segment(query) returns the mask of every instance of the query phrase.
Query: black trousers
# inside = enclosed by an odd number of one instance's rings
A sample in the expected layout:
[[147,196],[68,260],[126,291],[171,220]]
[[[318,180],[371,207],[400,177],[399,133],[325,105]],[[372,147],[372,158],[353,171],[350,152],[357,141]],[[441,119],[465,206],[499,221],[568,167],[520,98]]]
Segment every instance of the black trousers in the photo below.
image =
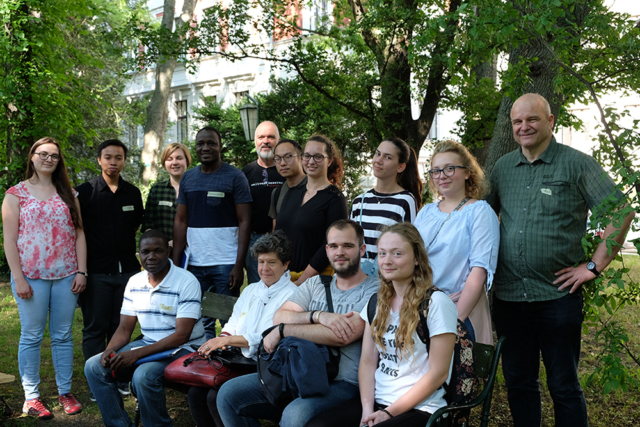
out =
[[114,275],[100,274],[90,274],[87,281],[87,286],[85,290],[80,296],[79,301],[83,316],[83,339],[82,344],[85,360],[104,351],[108,342],[115,332],[119,324],[123,296],[126,285],[130,277],[138,272],[133,272]]
[[212,426],[225,427],[218,412],[216,403],[218,391],[219,390],[199,387],[191,387],[188,392],[188,403],[190,411],[197,427],[214,427]]
[[[353,427],[358,426],[362,416],[362,408],[360,396],[346,401],[316,416],[306,423],[304,427]],[[390,427],[394,426],[405,427],[424,427],[431,416],[428,412],[413,409],[376,425],[376,427]],[[379,410],[385,407],[375,403],[374,409]]]

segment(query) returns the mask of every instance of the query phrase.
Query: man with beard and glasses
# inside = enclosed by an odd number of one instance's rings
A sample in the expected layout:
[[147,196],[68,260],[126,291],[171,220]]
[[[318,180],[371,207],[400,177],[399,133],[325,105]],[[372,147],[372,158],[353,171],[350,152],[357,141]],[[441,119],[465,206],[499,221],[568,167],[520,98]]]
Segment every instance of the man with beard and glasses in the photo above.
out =
[[[283,184],[284,180],[276,168],[274,160],[275,147],[280,140],[278,127],[272,121],[264,121],[257,126],[255,133],[255,143],[258,159],[245,166],[242,171],[248,180],[253,201],[251,207],[251,231],[249,247],[253,245],[259,238],[272,230],[273,226],[269,213],[271,202],[271,194],[273,190]],[[248,253],[245,262],[245,268],[249,285],[260,280],[257,269],[257,261]]]
[[217,399],[219,413],[225,425],[232,426],[239,425],[260,426],[259,419],[279,420],[282,427],[303,427],[307,421],[316,415],[349,399],[359,396],[358,381],[358,371],[364,322],[359,314],[372,294],[377,291],[379,280],[366,275],[360,268],[360,259],[366,250],[362,226],[351,220],[343,219],[335,222],[327,229],[326,253],[335,272],[330,288],[335,313],[329,313],[324,286],[319,276],[311,277],[300,286],[274,315],[274,324],[281,324],[264,338],[265,349],[270,352],[274,351],[282,337],[292,336],[308,340],[318,344],[339,347],[341,356],[338,376],[329,384],[329,390],[325,395],[295,399],[283,410],[271,404],[260,388],[258,374],[247,375],[230,380],[221,387]]

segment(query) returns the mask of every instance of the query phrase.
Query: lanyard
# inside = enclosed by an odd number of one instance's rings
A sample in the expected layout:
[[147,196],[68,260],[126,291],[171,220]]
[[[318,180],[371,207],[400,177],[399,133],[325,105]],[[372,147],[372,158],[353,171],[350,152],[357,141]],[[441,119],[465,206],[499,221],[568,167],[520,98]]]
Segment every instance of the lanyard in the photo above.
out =
[[471,198],[467,197],[466,198],[462,200],[458,206],[450,213],[440,226],[438,230],[433,238],[430,243],[426,246],[426,250],[428,251],[428,250],[431,245],[435,240],[439,234],[444,225],[451,217],[452,213],[459,210],[459,209]]

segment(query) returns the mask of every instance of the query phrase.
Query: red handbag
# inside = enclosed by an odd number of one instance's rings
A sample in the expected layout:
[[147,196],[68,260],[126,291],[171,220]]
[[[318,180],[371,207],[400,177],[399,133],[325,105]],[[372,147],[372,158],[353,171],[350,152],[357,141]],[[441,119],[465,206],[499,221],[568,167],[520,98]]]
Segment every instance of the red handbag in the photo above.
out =
[[226,359],[214,356],[210,358],[201,356],[197,351],[188,355],[183,356],[166,366],[165,371],[165,379],[172,382],[198,387],[218,389],[223,384],[227,381],[233,378],[255,372],[255,367],[249,364],[239,364],[233,363]]

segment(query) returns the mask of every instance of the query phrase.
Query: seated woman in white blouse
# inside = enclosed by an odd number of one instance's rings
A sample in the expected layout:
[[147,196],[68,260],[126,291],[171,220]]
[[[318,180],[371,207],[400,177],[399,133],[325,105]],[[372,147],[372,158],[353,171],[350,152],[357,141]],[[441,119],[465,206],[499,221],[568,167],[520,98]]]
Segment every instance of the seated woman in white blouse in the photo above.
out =
[[[287,269],[292,255],[293,247],[283,231],[279,230],[260,237],[251,248],[251,255],[258,260],[258,273],[261,280],[246,287],[235,304],[232,315],[219,336],[208,341],[197,350],[203,355],[207,355],[213,351],[230,346],[241,348],[243,355],[257,360],[258,347],[264,330],[273,325],[273,315],[298,287],[293,283]],[[193,387],[188,392],[189,409],[198,427],[223,425],[217,410],[216,401],[218,390]]]
[[437,201],[427,205],[419,212],[414,224],[424,240],[433,272],[433,284],[449,295],[457,307],[459,320],[464,321],[474,341],[489,344],[493,342],[487,293],[490,288],[496,267],[499,247],[499,223],[496,214],[485,201],[479,200],[488,193],[489,187],[482,169],[466,147],[454,141],[443,141],[436,145],[432,154],[429,185]]

